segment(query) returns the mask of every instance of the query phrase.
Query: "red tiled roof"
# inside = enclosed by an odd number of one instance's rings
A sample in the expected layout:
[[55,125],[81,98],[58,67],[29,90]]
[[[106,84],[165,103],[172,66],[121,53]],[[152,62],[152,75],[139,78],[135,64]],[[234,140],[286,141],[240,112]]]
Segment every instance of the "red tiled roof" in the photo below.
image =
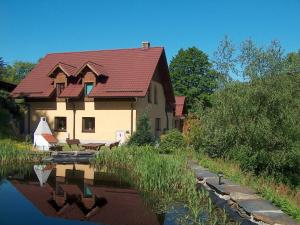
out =
[[69,84],[62,92],[59,96],[59,97],[68,98],[75,98],[80,96],[83,90],[83,85],[79,84]]
[[[25,77],[13,92],[14,98],[22,93],[29,93],[27,97],[31,97],[30,92],[40,93],[41,97],[48,94],[43,92],[53,85],[53,79],[46,75],[59,63],[71,65],[71,67],[81,68],[86,62],[95,69],[99,73],[106,73],[107,78],[106,82],[100,83],[94,88],[90,94],[90,96],[97,97],[130,97],[145,96],[152,78],[156,69],[159,68],[162,75],[162,84],[164,84],[167,101],[171,103],[175,102],[168,69],[165,53],[163,47],[152,47],[147,49],[143,48],[124,49],[114,50],[91,51],[81,52],[55,53],[46,55],[34,69]],[[66,70],[67,67],[63,65]]]
[[50,143],[50,144],[54,144],[58,143],[58,140],[51,134],[42,134],[42,135],[46,141]]
[[77,67],[61,62],[60,62],[54,66],[50,71],[48,74],[50,77],[54,71],[58,68],[59,68],[68,76],[76,75],[75,74],[77,70]]
[[95,72],[97,76],[102,75],[106,75],[106,76],[108,75],[106,70],[105,70],[104,66],[100,65],[96,63],[92,62],[89,61],[89,62],[84,63],[82,67],[81,68],[77,70],[76,75],[77,76],[84,68],[88,66],[89,67]]
[[175,96],[175,116],[181,117],[184,116],[184,110],[185,100],[185,96]]

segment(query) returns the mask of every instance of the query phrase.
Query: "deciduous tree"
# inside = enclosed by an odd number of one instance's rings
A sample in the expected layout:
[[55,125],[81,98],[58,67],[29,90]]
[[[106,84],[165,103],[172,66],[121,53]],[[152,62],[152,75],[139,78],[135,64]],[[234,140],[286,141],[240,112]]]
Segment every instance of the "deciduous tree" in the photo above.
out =
[[170,67],[170,74],[172,82],[173,87],[176,95],[183,95],[187,97],[187,108],[192,109],[195,104],[200,101],[202,102],[204,106],[209,105],[209,96],[215,89],[217,85],[217,75],[212,69],[212,65],[209,61],[207,54],[195,47],[192,47],[185,50],[184,49],[180,49],[175,57],[171,60]]

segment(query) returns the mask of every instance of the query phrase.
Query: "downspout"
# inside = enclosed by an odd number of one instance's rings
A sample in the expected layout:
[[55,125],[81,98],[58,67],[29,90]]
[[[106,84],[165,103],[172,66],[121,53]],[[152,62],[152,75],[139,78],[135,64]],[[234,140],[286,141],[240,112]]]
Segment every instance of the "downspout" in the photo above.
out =
[[30,135],[31,131],[30,133],[31,129],[30,124],[31,111],[30,104],[26,103],[24,104],[26,104],[28,116],[27,117],[27,124],[28,122],[27,126],[28,124],[27,129],[27,134]]
[[166,114],[167,126],[167,130],[169,130],[169,120],[167,110],[165,110]]
[[75,123],[76,125],[75,120],[76,110],[75,109],[75,105],[76,104],[72,103],[73,111],[73,139],[75,139]]
[[131,126],[130,135],[134,134],[133,133],[133,110],[134,106],[133,108],[134,102],[137,102],[137,97],[136,99],[135,97],[133,102],[131,102],[131,120],[130,120],[131,122]]

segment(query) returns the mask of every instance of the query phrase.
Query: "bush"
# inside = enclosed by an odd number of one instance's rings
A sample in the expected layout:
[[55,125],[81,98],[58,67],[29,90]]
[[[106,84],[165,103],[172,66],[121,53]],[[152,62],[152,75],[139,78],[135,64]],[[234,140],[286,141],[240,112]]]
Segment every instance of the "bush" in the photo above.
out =
[[198,117],[200,121],[197,126],[192,126],[189,135],[193,146],[198,150],[203,151],[211,157],[231,158],[239,162],[243,170],[251,171],[257,174],[266,174],[274,176],[278,180],[295,184],[300,184],[300,166],[299,168],[300,157],[300,75],[279,75],[277,76],[270,76],[247,82],[233,82],[222,89],[213,94],[212,107],[198,112]]
[[0,125],[1,123],[0,130],[0,138],[8,137],[12,137],[16,135],[15,134],[13,130],[11,122],[15,121],[17,126],[20,126],[20,124],[23,120],[23,115],[21,111],[21,108],[16,103],[9,95],[9,93],[4,91],[0,90]]
[[176,129],[172,129],[172,130],[167,131],[167,133],[161,137],[161,141],[159,147],[159,151],[162,153],[170,153],[176,151],[177,149],[181,149],[185,147],[186,147],[186,143],[182,134],[179,130]]
[[150,127],[148,115],[145,112],[140,118],[137,125],[137,129],[135,133],[131,136],[128,142],[128,145],[142,146],[147,145],[154,145],[155,141],[155,138],[151,132],[151,127]]

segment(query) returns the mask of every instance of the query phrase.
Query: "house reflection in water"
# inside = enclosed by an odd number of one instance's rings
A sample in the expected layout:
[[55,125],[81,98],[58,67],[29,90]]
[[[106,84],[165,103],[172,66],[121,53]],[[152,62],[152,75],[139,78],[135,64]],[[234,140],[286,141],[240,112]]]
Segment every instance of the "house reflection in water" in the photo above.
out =
[[[87,220],[103,224],[126,225],[142,224],[153,225],[160,225],[158,216],[145,206],[143,200],[139,195],[137,191],[131,188],[128,183],[121,181],[119,177],[95,170],[95,168],[89,165],[77,164],[72,165],[55,165],[39,167],[43,172],[37,173],[35,166],[35,172],[39,178],[39,182],[34,175],[23,179],[12,179],[11,183],[46,216],[57,217],[75,220]],[[52,170],[46,182],[40,182],[44,172],[49,174],[49,170]]]

